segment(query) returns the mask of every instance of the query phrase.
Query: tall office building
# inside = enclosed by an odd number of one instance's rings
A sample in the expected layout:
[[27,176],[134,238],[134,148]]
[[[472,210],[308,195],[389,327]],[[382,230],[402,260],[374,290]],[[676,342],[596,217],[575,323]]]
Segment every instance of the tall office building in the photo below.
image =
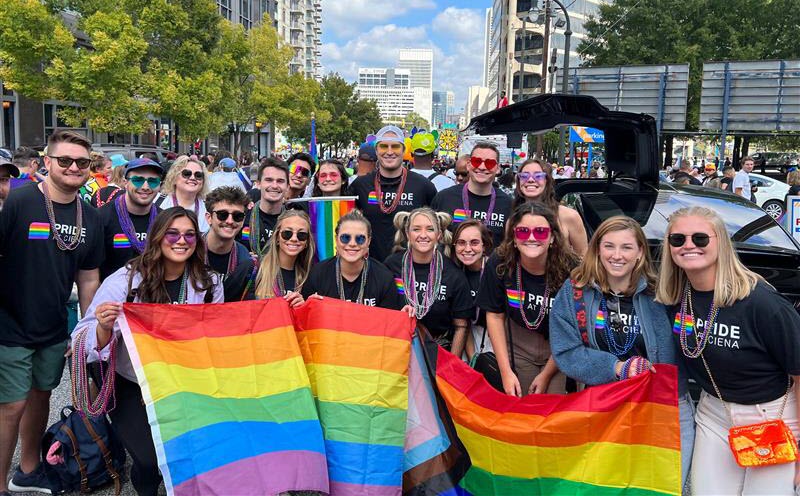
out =
[[[529,16],[532,7],[543,8],[546,0],[494,0],[491,13],[486,16],[491,19],[487,33],[488,47],[485,51],[484,65],[488,80],[486,85],[490,90],[488,100],[495,102],[499,99],[500,92],[505,90],[511,102],[528,98],[540,92],[541,76],[552,54],[543,54],[544,40],[544,26],[537,15]],[[584,23],[592,13],[596,15],[601,4],[609,3],[610,0],[579,0],[568,4],[572,33],[569,66],[576,67],[581,61],[576,48],[585,37]],[[556,68],[563,69],[564,44],[564,28],[555,27],[556,20],[564,17],[561,11],[553,2],[551,8],[555,17],[551,18],[550,50],[555,49],[557,54]],[[552,88],[551,83],[553,79],[548,76],[548,89]]]
[[447,92],[441,91],[433,91],[433,101],[432,106],[433,106],[431,126],[433,128],[442,128],[442,125],[447,122]]
[[482,85],[485,87],[490,87],[490,82],[492,79],[490,75],[489,60],[490,62],[490,52],[492,36],[493,12],[492,8],[487,8],[485,12],[484,33],[484,46],[483,69]]
[[433,66],[433,50],[428,48],[416,48],[412,49],[401,49],[399,53],[398,66],[399,69],[406,69],[410,71],[411,79],[411,87],[414,93],[414,111],[423,117],[430,123],[433,118],[432,114],[433,108],[432,104],[433,92],[432,88]]
[[414,91],[411,87],[411,75],[410,70],[390,68],[359,68],[359,75],[356,90],[360,99],[371,99],[376,101],[381,117],[385,121],[393,121],[401,119],[414,110]]

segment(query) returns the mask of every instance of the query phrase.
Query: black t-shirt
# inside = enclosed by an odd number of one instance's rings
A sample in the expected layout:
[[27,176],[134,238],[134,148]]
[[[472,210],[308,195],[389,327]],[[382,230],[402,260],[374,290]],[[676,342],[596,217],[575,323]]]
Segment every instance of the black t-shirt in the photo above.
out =
[[[245,291],[248,287],[248,282],[252,286],[254,282],[252,279],[254,266],[253,261],[246,247],[239,242],[235,242],[232,250],[227,253],[220,255],[207,249],[208,263],[211,268],[220,275],[223,282],[225,302],[238,301],[242,301]],[[227,273],[231,255],[235,249],[237,254],[236,265],[230,273]]]
[[[437,194],[431,205],[434,210],[448,213],[454,217],[449,229],[454,232],[459,223],[472,218],[486,221],[491,198],[491,195],[479,196],[468,191],[469,212],[464,204],[462,196],[464,185],[455,185],[444,190]],[[506,221],[510,213],[512,201],[512,197],[495,188],[496,195],[495,204],[489,220],[487,226],[492,234],[495,248],[503,240]]]
[[280,273],[282,278],[284,290],[287,292],[296,290],[296,274],[295,269],[288,269],[280,268]]
[[[405,301],[398,294],[394,281],[393,275],[386,266],[375,260],[370,260],[363,295],[363,305],[399,310],[405,305]],[[304,299],[315,293],[326,297],[339,298],[339,291],[336,279],[336,257],[332,257],[317,264],[313,267],[302,289]],[[355,302],[359,294],[363,276],[360,275],[352,282],[342,278],[346,301]]]
[[[789,302],[767,284],[760,281],[749,296],[730,307],[720,309],[703,354],[725,401],[749,405],[769,402],[779,398],[786,392],[788,375],[800,375],[800,317]],[[697,328],[703,331],[714,293],[692,291],[692,302]],[[701,359],[686,358],[686,362],[691,376],[711,395],[716,395]],[[695,332],[686,337],[691,350],[696,347]],[[680,323],[679,305],[671,310]],[[679,334],[673,331],[673,335],[679,343]]]
[[183,276],[176,279],[171,281],[167,280],[165,282],[166,289],[169,296],[170,302],[173,304],[181,304],[180,292],[183,280]]
[[723,177],[720,181],[721,184],[723,184],[727,185],[726,191],[734,192],[733,191],[732,186],[733,178],[729,177]]
[[[469,287],[463,272],[448,258],[443,257],[443,267],[439,293],[429,311],[421,320],[434,338],[441,337],[452,338],[453,331],[452,327],[453,319],[471,319],[474,315],[474,304],[469,291]],[[404,252],[397,252],[387,258],[385,264],[392,273],[395,280],[395,286],[398,294],[404,295],[402,273],[402,264]],[[429,264],[414,264],[417,298],[417,302],[422,301],[422,296],[427,288],[427,284],[430,268]],[[401,296],[405,300],[405,296]]]
[[[430,205],[437,192],[435,186],[426,178],[418,174],[408,171],[406,183],[396,210],[389,214],[382,213],[379,207],[374,185],[376,170],[364,176],[359,177],[349,186],[348,195],[357,196],[356,205],[369,220],[374,234],[370,247],[370,256],[382,262],[390,255],[394,240],[395,229],[393,225],[393,220],[396,212],[411,211],[417,208]],[[401,177],[389,179],[381,177],[381,187],[384,206],[388,207],[395,199]]]
[[[242,229],[236,239],[251,251],[255,253],[255,249],[251,244],[251,240],[259,239],[259,246],[266,250],[271,240],[278,218],[280,214],[268,214],[259,209],[259,220],[261,225],[257,227],[251,226],[251,219],[252,209],[246,213]],[[252,208],[259,208],[258,203]]]
[[[102,281],[130,260],[140,254],[135,249],[121,227],[114,203],[113,202],[105,205],[98,210],[103,227],[104,258],[100,268],[100,276]],[[138,239],[142,242],[146,242],[150,221],[150,213],[142,215],[129,214],[131,219]]]
[[83,204],[83,223],[81,233],[76,232],[77,200],[67,204],[53,203],[56,227],[68,243],[79,233],[81,241],[75,250],[63,251],[58,248],[51,232],[44,196],[35,183],[12,190],[0,214],[0,344],[7,346],[44,347],[66,340],[71,330],[67,329],[67,304],[78,271],[99,268],[103,252],[103,231],[98,212],[86,203]]
[[[595,319],[595,338],[599,349],[615,354],[622,361],[634,356],[648,357],[639,319],[635,312],[632,297],[626,296],[616,297],[607,293],[604,297],[606,302],[606,314],[599,309]],[[625,346],[629,339],[633,340],[628,351],[624,353],[618,354],[611,350],[608,341],[609,337],[614,340],[615,350],[620,351],[628,346]],[[606,325],[611,332],[611,336],[607,336]]]
[[[481,271],[475,271],[467,269],[463,269],[466,278],[470,289],[470,294],[474,304],[476,304],[476,313],[473,314],[471,318],[475,324],[485,327],[485,312],[481,310],[477,307],[477,295],[480,287],[481,275]],[[477,312],[477,320],[475,320],[476,314]]]
[[97,208],[101,208],[106,204],[110,202],[119,195],[124,193],[124,190],[116,186],[111,185],[100,189],[93,195],[90,202],[93,207]]
[[252,200],[253,203],[258,203],[260,200],[261,196],[261,192],[260,188],[254,187],[247,192],[248,197]]
[[544,298],[546,286],[545,277],[531,274],[522,268],[522,286],[521,291],[517,288],[516,277],[516,268],[512,268],[501,277],[497,275],[497,267],[499,263],[499,258],[493,254],[486,263],[477,298],[477,305],[486,312],[499,313],[505,313],[521,327],[527,328],[522,317],[521,311],[525,311],[525,316],[528,322],[533,324],[545,303],[545,316],[536,330],[545,336],[549,336],[549,314],[556,292],[550,291],[546,303]]

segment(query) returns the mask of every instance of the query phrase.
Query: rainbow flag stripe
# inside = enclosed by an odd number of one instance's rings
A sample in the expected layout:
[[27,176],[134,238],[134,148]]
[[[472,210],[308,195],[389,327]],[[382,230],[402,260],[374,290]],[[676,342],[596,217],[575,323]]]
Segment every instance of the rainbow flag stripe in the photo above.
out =
[[[684,318],[684,322],[687,335],[694,333],[694,318],[691,314],[687,314]],[[673,332],[677,334],[681,334],[681,315],[679,311],[675,316],[673,327]]]
[[680,440],[677,401],[677,368],[667,365],[656,365],[657,374],[644,374],[628,380],[590,388],[582,392],[568,395],[531,395],[521,398],[509,397],[491,388],[481,375],[458,358],[439,347],[436,371],[436,380],[460,438],[470,455],[472,466],[460,483],[463,494],[480,496],[523,494],[680,495]]
[[118,249],[131,248],[131,243],[128,237],[123,233],[119,234],[115,234],[113,237],[113,248]]
[[309,300],[306,305],[293,310],[296,332],[318,407],[320,421],[323,427],[332,495],[354,496],[359,495],[400,496],[404,463],[404,446],[409,398],[409,366],[413,321],[401,312],[365,306],[326,298],[322,300]]
[[250,240],[250,236],[251,230],[250,226],[244,226],[241,232],[241,237],[243,241],[248,241]]
[[601,330],[605,329],[606,319],[605,314],[602,310],[598,310],[595,320],[595,329]]
[[405,291],[404,284],[403,280],[399,278],[394,278],[394,281],[398,294],[403,295],[405,295]]
[[378,203],[378,199],[377,194],[375,191],[371,191],[368,195],[368,204],[373,205],[377,205]]
[[508,304],[512,308],[520,308],[522,301],[524,297],[524,292],[510,289],[507,289],[506,292]]
[[50,223],[32,222],[29,227],[28,240],[45,240],[49,239],[50,231]]
[[121,325],[124,339],[144,398],[159,463],[169,495],[229,494],[234,483],[238,494],[275,494],[292,490],[329,491],[325,444],[305,365],[295,336],[288,304],[282,298],[217,305],[173,305],[125,304]]
[[469,217],[469,211],[462,209],[455,209],[453,215],[453,222],[456,223],[460,223],[468,219]]
[[335,228],[340,218],[344,216],[355,208],[355,201],[358,197],[338,197],[334,199],[312,198],[308,199],[308,210],[311,223],[311,232],[313,233],[316,245],[316,251],[315,255],[318,261],[324,260],[333,257],[336,253],[336,242]]

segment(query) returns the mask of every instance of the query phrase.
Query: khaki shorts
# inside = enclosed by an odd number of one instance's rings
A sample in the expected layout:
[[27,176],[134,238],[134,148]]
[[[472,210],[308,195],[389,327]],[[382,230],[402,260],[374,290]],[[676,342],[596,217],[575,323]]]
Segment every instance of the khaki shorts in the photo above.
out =
[[50,391],[56,388],[60,384],[65,362],[64,354],[70,341],[66,340],[60,343],[43,348],[35,349],[23,347],[12,347],[0,345],[0,403],[9,403],[24,400],[31,389]]

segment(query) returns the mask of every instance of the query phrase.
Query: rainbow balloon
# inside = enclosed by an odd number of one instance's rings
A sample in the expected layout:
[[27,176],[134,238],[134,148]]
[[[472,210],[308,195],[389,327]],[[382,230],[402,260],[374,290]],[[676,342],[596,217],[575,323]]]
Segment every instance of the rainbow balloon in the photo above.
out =
[[335,228],[340,218],[354,209],[356,197],[342,197],[314,198],[302,199],[308,203],[308,211],[311,221],[311,231],[315,237],[317,261],[321,261],[336,255]]

